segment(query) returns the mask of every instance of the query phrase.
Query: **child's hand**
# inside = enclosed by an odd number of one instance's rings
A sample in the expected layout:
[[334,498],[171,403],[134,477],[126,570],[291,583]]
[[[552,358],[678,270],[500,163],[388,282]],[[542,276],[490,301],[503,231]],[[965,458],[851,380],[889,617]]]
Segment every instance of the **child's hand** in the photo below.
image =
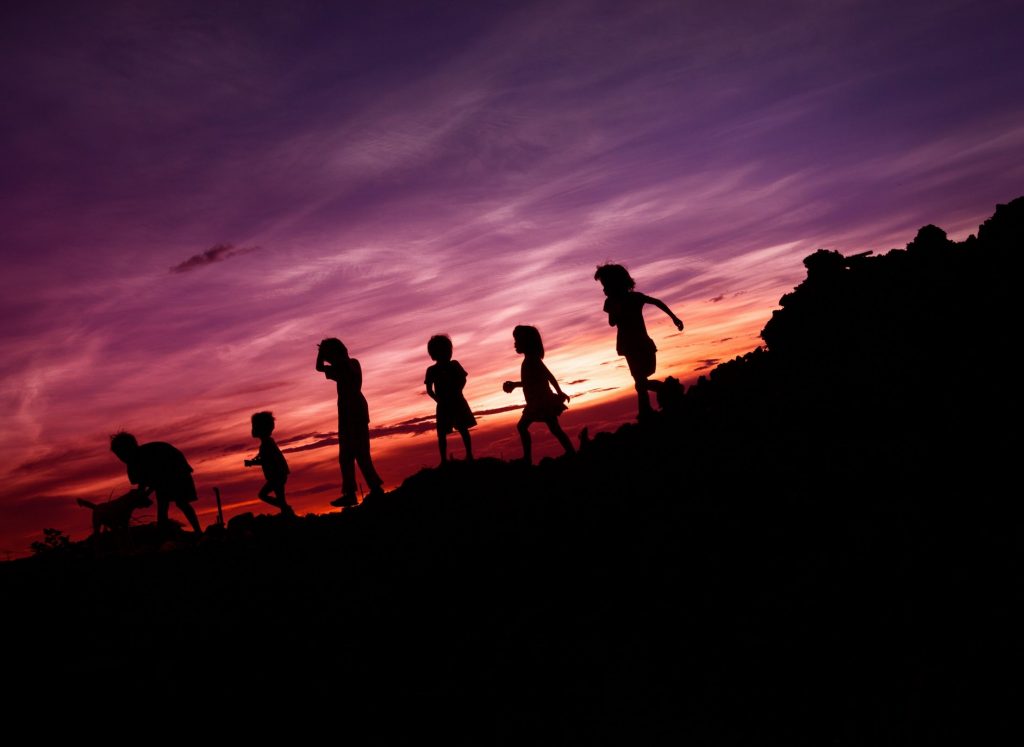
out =
[[569,395],[568,395],[563,392],[559,392],[559,396],[561,401],[564,402],[568,402],[570,399]]
[[244,466],[246,467],[250,467],[254,466],[254,464],[252,460],[250,460],[246,459],[245,461],[244,459]]
[[674,318],[674,323],[677,329],[677,330],[682,331],[684,327],[684,325],[683,321],[677,318],[675,320]]
[[504,392],[509,393],[513,392],[515,388],[514,382],[509,380],[504,382],[502,386]]

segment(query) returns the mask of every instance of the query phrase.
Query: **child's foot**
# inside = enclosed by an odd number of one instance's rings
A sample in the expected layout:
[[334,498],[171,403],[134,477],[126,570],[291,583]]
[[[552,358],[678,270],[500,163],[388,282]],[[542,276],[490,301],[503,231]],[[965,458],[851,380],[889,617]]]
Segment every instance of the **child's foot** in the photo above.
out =
[[357,505],[358,501],[357,497],[353,494],[343,494],[338,498],[330,501],[330,505],[336,507],[349,507]]
[[366,496],[367,499],[373,498],[374,499],[382,497],[386,493],[381,486],[377,486],[371,490]]

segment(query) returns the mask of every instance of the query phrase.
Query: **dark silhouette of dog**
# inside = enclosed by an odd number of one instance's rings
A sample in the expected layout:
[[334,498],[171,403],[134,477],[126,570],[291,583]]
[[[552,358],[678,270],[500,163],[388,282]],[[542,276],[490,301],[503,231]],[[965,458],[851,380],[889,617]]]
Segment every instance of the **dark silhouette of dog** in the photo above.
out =
[[110,532],[126,531],[130,525],[132,513],[138,508],[144,508],[152,505],[148,490],[133,489],[120,496],[103,503],[97,504],[87,500],[79,498],[76,502],[81,506],[92,510],[93,535],[103,532],[104,527]]

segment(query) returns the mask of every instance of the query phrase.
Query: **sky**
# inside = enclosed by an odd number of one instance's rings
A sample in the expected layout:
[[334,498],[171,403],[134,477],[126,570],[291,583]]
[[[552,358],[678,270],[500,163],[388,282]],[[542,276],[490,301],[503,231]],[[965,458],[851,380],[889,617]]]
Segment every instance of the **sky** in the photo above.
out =
[[[8,3],[0,13],[0,257],[0,406],[7,422],[1,431],[0,557],[21,555],[46,526],[84,537],[91,519],[73,498],[101,501],[128,489],[123,466],[109,451],[109,434],[121,429],[180,447],[195,469],[201,521],[212,521],[212,487],[220,487],[230,514],[259,507],[260,474],[241,465],[259,446],[248,432],[251,412],[272,409],[291,468],[290,499],[300,511],[322,512],[339,492],[334,388],[313,368],[319,339],[339,336],[362,365],[378,467],[389,489],[438,458],[423,381],[428,337],[447,332],[469,377],[466,394],[481,422],[474,431],[477,456],[518,457],[515,422],[522,393],[504,394],[500,382],[519,377],[510,331],[517,324],[535,324],[543,334],[549,367],[573,398],[563,421],[572,437],[581,427],[612,428],[633,416],[633,387],[604,314],[594,266],[609,261],[627,264],[641,291],[664,300],[687,324],[682,333],[650,306],[646,321],[659,349],[658,375],[690,380],[761,343],[758,334],[782,295],[805,277],[801,259],[818,248],[881,252],[907,244],[921,225],[935,223],[962,240],[1001,204],[1024,193],[1024,10],[1015,2],[634,2],[242,3],[176,2]],[[547,433],[535,434],[539,454],[558,452]]]

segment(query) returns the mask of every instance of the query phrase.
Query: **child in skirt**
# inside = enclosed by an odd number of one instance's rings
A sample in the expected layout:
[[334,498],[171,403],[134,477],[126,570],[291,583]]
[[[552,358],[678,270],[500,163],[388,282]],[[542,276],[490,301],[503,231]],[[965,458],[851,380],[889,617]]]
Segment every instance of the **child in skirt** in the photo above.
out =
[[519,325],[513,331],[515,351],[525,356],[521,368],[521,381],[504,381],[503,390],[509,393],[519,386],[523,388],[526,404],[517,427],[523,446],[523,462],[532,463],[532,445],[529,427],[533,422],[544,422],[568,454],[576,453],[572,443],[559,425],[558,418],[565,409],[569,396],[562,392],[557,381],[543,362],[544,350],[541,337],[536,327]]

